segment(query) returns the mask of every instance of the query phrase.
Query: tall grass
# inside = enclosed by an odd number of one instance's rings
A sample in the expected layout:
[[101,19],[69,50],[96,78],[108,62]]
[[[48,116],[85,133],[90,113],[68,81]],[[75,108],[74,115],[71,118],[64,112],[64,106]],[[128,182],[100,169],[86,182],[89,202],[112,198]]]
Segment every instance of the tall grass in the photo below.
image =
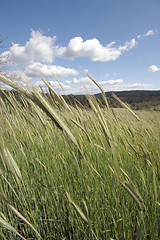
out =
[[[6,77],[0,76],[1,80],[14,88],[19,92],[21,101],[17,101],[13,93],[3,93],[4,97],[0,99],[0,202],[1,206],[0,215],[0,239],[84,239],[88,240],[93,239],[159,239],[160,235],[159,225],[160,213],[160,150],[159,146],[160,116],[158,112],[134,112],[126,105],[122,103],[125,109],[116,109],[102,108],[93,96],[86,96],[91,106],[88,110],[68,105],[63,98],[56,94],[50,85],[44,80],[49,89],[50,95],[41,94],[29,83],[26,89]],[[90,75],[91,81],[96,81]],[[107,98],[104,102],[107,106]],[[102,90],[103,98],[105,97]]]

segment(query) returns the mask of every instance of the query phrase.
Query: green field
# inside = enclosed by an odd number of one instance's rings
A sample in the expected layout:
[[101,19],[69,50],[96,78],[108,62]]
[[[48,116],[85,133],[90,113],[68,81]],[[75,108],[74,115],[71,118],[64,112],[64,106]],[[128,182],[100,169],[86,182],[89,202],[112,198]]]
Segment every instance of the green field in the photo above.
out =
[[160,239],[160,113],[152,111],[131,111],[127,105],[122,104],[125,108],[118,109],[102,108],[100,103],[92,96],[86,96],[91,106],[88,110],[78,106],[73,107],[67,104],[62,97],[55,94],[49,85],[51,95],[43,96],[30,86],[29,91],[25,90],[6,79],[5,81],[19,91],[21,101],[17,101],[12,93],[7,94],[2,91],[4,98],[0,100],[0,205],[0,239],[43,239],[49,240],[60,239],[64,240],[73,239],[77,240],[108,239],[125,240],[136,239]]

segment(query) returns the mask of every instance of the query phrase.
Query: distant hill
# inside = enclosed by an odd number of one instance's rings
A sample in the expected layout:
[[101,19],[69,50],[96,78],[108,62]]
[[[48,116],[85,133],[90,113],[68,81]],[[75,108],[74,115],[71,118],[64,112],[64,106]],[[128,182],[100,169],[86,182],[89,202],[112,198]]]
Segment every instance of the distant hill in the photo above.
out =
[[141,102],[145,100],[146,101],[148,99],[153,98],[160,97],[160,90],[155,91],[149,90],[137,90],[133,91],[123,91],[111,92],[107,92],[105,93],[107,97],[111,97],[112,93],[115,93],[118,97],[122,98],[126,98],[128,102],[129,101],[133,100],[135,102]]
[[[121,91],[107,92],[105,93],[108,98],[109,103],[111,107],[121,107],[119,103],[112,97],[112,93],[113,93],[119,97],[122,101],[128,103],[132,108],[136,110],[143,109],[160,110],[160,90],[154,91],[156,90],[136,90],[132,91]],[[64,97],[67,101],[69,100],[72,104],[75,100],[81,103],[82,105],[89,106],[88,102],[85,96],[86,95],[69,95]],[[103,102],[101,93],[97,93],[99,94],[95,94],[95,97],[99,99]]]
[[[128,91],[114,92],[121,100],[127,103],[134,109],[141,109],[145,108],[146,109],[150,109],[159,110],[160,108],[160,92],[159,90],[155,91],[151,90],[139,90],[135,91]],[[112,94],[111,92],[107,92],[106,95],[107,97],[112,98]]]

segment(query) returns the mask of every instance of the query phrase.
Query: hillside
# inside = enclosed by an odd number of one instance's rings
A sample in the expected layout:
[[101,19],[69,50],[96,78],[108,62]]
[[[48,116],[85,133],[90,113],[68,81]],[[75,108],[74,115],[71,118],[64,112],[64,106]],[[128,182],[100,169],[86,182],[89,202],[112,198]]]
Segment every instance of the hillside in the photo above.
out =
[[[160,108],[160,91],[146,90],[138,90],[134,91],[123,91],[111,92],[107,92],[105,93],[108,98],[109,103],[111,107],[120,107],[120,104],[112,97],[112,93],[114,93],[123,101],[129,104],[132,108],[136,110],[143,109],[159,110]],[[63,96],[65,99],[73,104],[75,100],[76,100],[82,104],[82,105],[89,106],[86,98],[85,95],[69,95],[67,96]],[[99,94],[95,94],[95,97],[101,100],[102,100],[102,96],[99,92]]]
[[[150,109],[159,110],[160,102],[160,93],[159,89],[158,91],[141,90],[137,90],[135,91],[126,91],[114,92],[121,100],[129,104],[132,108],[137,110],[140,109]],[[112,93],[113,92],[106,92],[106,95],[108,98],[113,100]],[[96,97],[100,97],[100,94],[97,94]]]

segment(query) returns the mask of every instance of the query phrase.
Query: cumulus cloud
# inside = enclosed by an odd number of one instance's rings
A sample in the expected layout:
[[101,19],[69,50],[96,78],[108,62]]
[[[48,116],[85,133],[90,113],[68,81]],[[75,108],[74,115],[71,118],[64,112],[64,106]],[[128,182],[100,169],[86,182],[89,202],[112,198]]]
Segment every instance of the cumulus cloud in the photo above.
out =
[[[136,43],[135,37],[131,40],[126,42],[122,45],[115,46],[117,42],[113,41],[104,46],[100,42],[99,40],[95,38],[86,40],[84,41],[81,36],[73,38],[69,41],[68,46],[59,46],[55,44],[56,40],[56,36],[50,37],[51,36],[46,36],[39,31],[32,30],[30,39],[23,45],[18,44],[13,42],[12,45],[9,49],[9,51],[4,53],[4,59],[6,60],[7,56],[18,64],[18,65],[22,65],[26,66],[31,64],[35,62],[39,62],[46,63],[50,64],[54,62],[55,57],[63,58],[72,59],[80,57],[87,57],[96,62],[97,61],[102,62],[113,61],[117,59],[124,53],[135,47]],[[137,35],[137,39],[143,36],[145,37],[156,34],[153,30],[149,30],[148,32],[142,35]]]
[[[89,84],[93,83],[95,85],[89,77],[82,77],[78,79],[77,78],[73,78],[73,80],[67,80],[66,83],[69,84],[82,84],[84,85],[89,83]],[[116,85],[116,86],[124,82],[123,81],[122,79],[117,79],[115,80],[102,81],[98,82],[98,83],[103,86],[105,85],[109,85],[111,86]]]
[[82,84],[91,83],[92,82],[89,77],[82,77],[78,79],[77,78],[73,78],[73,80],[67,80],[66,83],[69,84],[74,84],[72,83],[77,84]]
[[[88,93],[93,94],[97,93],[100,91],[98,87],[87,77],[83,77],[78,79],[77,78],[73,78],[73,80],[69,80],[64,83],[63,86],[65,90],[65,94],[71,94],[69,93],[76,94],[84,94]],[[126,84],[123,80],[124,79],[113,79],[115,80],[101,81],[98,82],[105,92],[112,91],[135,90],[148,89],[153,85],[149,84],[139,83]],[[55,90],[62,94],[64,94],[60,88],[57,82],[54,82],[50,81]],[[45,90],[45,86],[43,82],[39,82],[35,85],[41,85]]]
[[53,72],[56,76],[61,77],[65,77],[69,75],[77,75],[78,73],[79,72],[74,69],[69,68],[65,68],[61,66],[52,65],[42,64],[38,62],[35,62],[26,67],[25,74],[30,77],[38,77],[36,76],[51,78],[49,77],[53,77]]
[[44,36],[40,31],[36,31],[32,30],[31,35],[31,37],[27,43],[23,46],[22,46],[19,44],[12,43],[12,45],[9,50],[8,53],[11,58],[18,64],[28,64],[34,61],[40,61],[44,62],[49,63],[53,62],[54,58],[54,43],[56,38],[55,35],[52,39],[52,37]]
[[[82,94],[86,93],[86,90],[90,93],[92,94],[98,92],[99,90],[98,88],[92,81],[89,77],[82,77],[78,79],[77,78],[73,78],[73,80],[70,80],[66,81],[66,85],[67,83],[70,87],[71,86],[73,87],[71,88],[73,92],[71,93],[78,94]],[[122,83],[123,85],[123,80],[121,79],[114,79],[116,80],[101,81],[97,83],[101,85],[100,86],[105,90],[103,91],[108,91],[115,90],[117,88],[121,88]],[[78,85],[78,87],[75,86]]]
[[101,87],[102,87],[105,92],[110,91],[114,91],[122,89],[124,85],[123,79],[114,79],[116,80],[101,81],[99,83]]
[[78,57],[89,57],[93,61],[102,61],[100,62],[112,61],[118,59],[124,52],[128,51],[136,45],[136,42],[134,38],[124,44],[125,45],[114,46],[116,42],[113,41],[105,46],[102,45],[99,40],[95,38],[84,41],[81,37],[72,38],[69,42],[67,47],[55,45],[56,36],[53,37],[45,36],[39,31],[32,30],[30,39],[23,45],[18,44],[13,42],[8,52],[4,53],[10,58],[18,64],[22,65],[27,65],[37,61],[45,63],[52,63],[55,57],[75,59],[74,58]]
[[[99,40],[95,38],[86,40],[83,40],[80,36],[71,39],[67,46],[60,46],[56,45],[56,36],[50,37],[45,35],[41,32],[32,30],[30,38],[24,45],[13,43],[9,50],[1,55],[0,61],[5,64],[8,60],[8,65],[13,65],[13,61],[19,65],[23,68],[26,75],[32,78],[40,77],[49,78],[53,77],[53,73],[59,77],[65,77],[70,75],[75,76],[79,74],[79,72],[72,68],[67,68],[53,64],[56,58],[60,58],[73,59],[80,57],[86,57],[90,59],[95,62],[104,62],[117,60],[122,54],[130,50],[135,47],[137,43],[136,40],[143,37],[147,37],[156,33],[152,30],[150,30],[142,35],[138,35],[136,39],[135,38],[120,45],[113,41],[105,45],[102,45]],[[69,92],[72,84],[74,90],[73,91],[77,92],[82,89],[84,85],[90,90],[96,92],[97,88],[88,77],[74,77],[73,79],[65,82],[64,88]],[[109,80],[105,81],[98,82],[104,89],[106,91],[118,89],[127,88],[121,79]],[[151,72],[155,72],[160,70],[157,66],[153,65],[147,69]],[[143,85],[137,85],[137,83],[129,87],[131,88],[142,87],[146,87]],[[55,89],[59,87],[56,82],[51,82],[51,83]],[[109,76],[112,79],[113,75],[106,74],[105,78]]]
[[121,79],[116,79],[116,80],[102,81],[98,83],[101,85],[113,85],[111,86],[116,85],[116,86],[123,83],[123,80]]
[[159,69],[156,65],[150,65],[152,66],[148,67],[148,71],[151,72],[155,72],[160,71],[160,67]]
[[10,56],[8,51],[3,53],[0,55],[0,63],[1,67],[5,66],[8,65],[6,66],[11,65],[9,66],[14,65],[15,65],[14,61],[10,58],[12,57]]
[[24,67],[25,74],[30,77],[35,77],[39,76],[46,77],[52,77],[53,73],[58,76],[63,77],[65,77],[69,75],[77,75],[78,73],[79,72],[74,69],[70,68],[65,68],[61,66],[52,65],[51,63],[53,63],[55,55],[55,49],[58,47],[55,44],[56,36],[52,37],[44,36],[40,31],[36,31],[32,30],[30,39],[26,43],[23,47],[19,44],[15,44],[13,43],[8,52],[4,52],[1,56],[1,62],[5,64],[7,61],[8,65],[12,65],[14,61],[15,63]]
[[93,61],[98,61],[102,62],[113,61],[119,58],[121,54],[122,54],[127,51],[128,51],[136,45],[136,42],[134,38],[130,41],[126,42],[123,46],[114,47],[112,46],[116,43],[115,42],[111,42],[111,43],[105,46],[104,46],[100,43],[98,39],[95,38],[84,41],[81,37],[76,37],[72,39],[69,42],[67,47],[59,47],[56,51],[56,55],[59,57],[65,58],[69,58],[73,59],[77,57],[88,57]]
[[[62,91],[62,89],[58,82],[50,81],[48,81],[52,87],[53,87],[55,91]],[[48,88],[44,82],[42,81],[37,81],[35,85],[37,88],[40,86],[45,90],[48,89]],[[66,85],[62,83],[61,84],[64,90],[66,90],[70,89],[70,86]]]

